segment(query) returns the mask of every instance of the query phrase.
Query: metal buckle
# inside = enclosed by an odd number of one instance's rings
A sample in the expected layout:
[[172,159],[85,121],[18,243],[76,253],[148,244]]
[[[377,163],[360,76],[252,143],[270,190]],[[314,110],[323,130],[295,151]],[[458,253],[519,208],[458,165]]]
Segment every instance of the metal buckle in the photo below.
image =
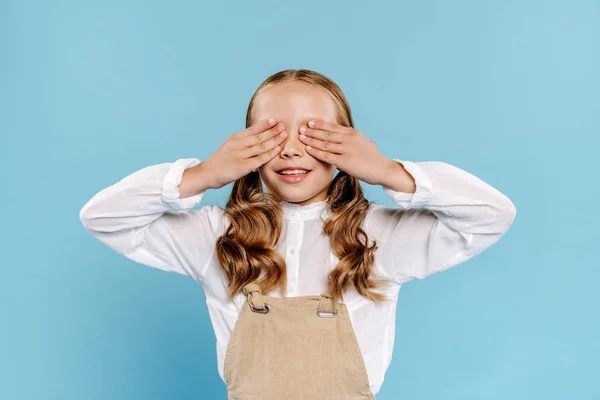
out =
[[324,318],[332,318],[336,316],[337,315],[337,311],[331,312],[323,312],[319,310],[317,310],[316,313],[319,317]]
[[253,312],[258,313],[265,314],[269,312],[270,308],[268,303],[264,303],[265,307],[265,309],[263,310],[255,308],[251,306],[250,307],[250,308]]

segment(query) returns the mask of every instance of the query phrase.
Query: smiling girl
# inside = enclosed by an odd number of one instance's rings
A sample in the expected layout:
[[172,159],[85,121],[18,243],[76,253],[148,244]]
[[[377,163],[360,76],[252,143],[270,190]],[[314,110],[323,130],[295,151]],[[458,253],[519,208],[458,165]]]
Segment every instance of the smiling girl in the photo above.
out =
[[[218,371],[226,385],[230,399],[374,399],[393,356],[396,305],[401,285],[413,279],[420,279],[467,261],[498,241],[511,226],[517,211],[509,198],[485,182],[462,169],[443,162],[416,162],[383,156],[373,141],[354,127],[350,107],[341,89],[330,78],[310,70],[284,70],[269,77],[256,89],[246,113],[246,129],[232,135],[207,159],[185,158],[146,167],[95,194],[80,210],[80,219],[88,232],[118,253],[141,264],[189,276],[202,285],[217,341]],[[193,211],[207,190],[220,188],[234,182],[226,208],[210,204]],[[369,202],[364,196],[359,181],[380,186],[396,205],[391,207]]]

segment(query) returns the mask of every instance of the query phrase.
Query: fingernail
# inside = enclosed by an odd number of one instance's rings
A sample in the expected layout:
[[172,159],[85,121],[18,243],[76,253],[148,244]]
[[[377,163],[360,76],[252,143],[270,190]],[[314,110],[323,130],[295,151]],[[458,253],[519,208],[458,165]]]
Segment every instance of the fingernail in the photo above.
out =
[[270,118],[268,121],[269,125],[271,125],[275,123],[275,118]]
[[315,125],[315,121],[309,121],[308,125],[311,127],[314,127]]

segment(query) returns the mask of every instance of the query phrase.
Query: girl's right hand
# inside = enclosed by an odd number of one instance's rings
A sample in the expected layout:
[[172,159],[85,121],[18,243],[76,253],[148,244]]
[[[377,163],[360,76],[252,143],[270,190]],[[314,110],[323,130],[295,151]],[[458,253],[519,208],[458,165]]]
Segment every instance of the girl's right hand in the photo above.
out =
[[288,135],[283,122],[276,124],[276,120],[272,118],[272,123],[264,119],[245,129],[232,135],[210,156],[201,163],[209,178],[211,188],[218,189],[252,172],[256,172],[258,168],[272,159],[280,152],[280,145]]

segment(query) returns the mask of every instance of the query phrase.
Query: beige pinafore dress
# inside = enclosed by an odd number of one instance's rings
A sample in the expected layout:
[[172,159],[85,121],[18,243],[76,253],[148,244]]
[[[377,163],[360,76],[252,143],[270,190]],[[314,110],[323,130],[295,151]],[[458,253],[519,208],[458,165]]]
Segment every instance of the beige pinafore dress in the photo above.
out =
[[224,360],[224,374],[229,400],[376,400],[370,389],[367,372],[349,316],[346,305],[342,303],[335,304],[329,292],[316,296],[281,298],[263,295],[257,283],[253,282],[243,287],[246,299],[233,329]]

